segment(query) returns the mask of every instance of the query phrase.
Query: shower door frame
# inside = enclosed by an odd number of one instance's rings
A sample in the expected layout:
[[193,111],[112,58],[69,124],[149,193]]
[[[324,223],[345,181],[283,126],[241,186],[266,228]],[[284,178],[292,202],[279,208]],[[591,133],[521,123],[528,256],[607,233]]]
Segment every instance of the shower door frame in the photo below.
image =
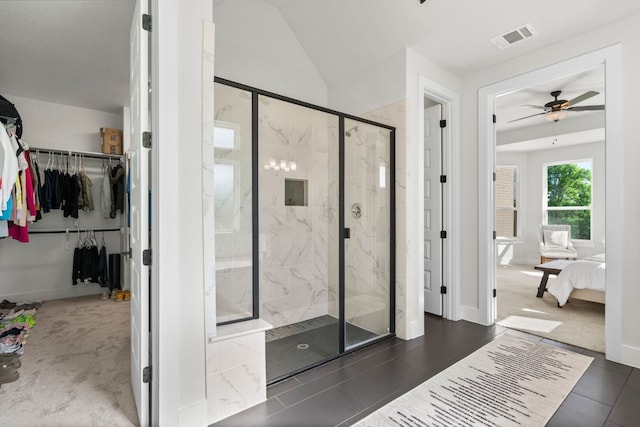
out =
[[[264,96],[338,117],[338,157],[339,161],[338,186],[339,249],[338,320],[340,326],[339,335],[339,352],[334,356],[299,370],[290,372],[287,376],[273,380],[272,383],[282,380],[303,371],[335,359],[374,343],[391,338],[395,336],[396,272],[396,217],[395,206],[396,200],[395,177],[395,145],[396,127],[348,114],[236,82],[216,76],[213,82],[250,92],[252,96],[252,207],[253,241],[252,245],[253,273],[252,294],[253,302],[253,312],[251,317],[216,324],[219,326],[230,323],[236,323],[259,318],[259,255],[258,251],[259,227],[259,135],[258,96]],[[390,259],[389,282],[389,333],[372,339],[350,348],[346,349],[345,286],[345,203],[344,199],[345,187],[345,119],[370,125],[390,131],[389,152],[390,161],[389,174],[390,190],[389,235],[389,255]]]

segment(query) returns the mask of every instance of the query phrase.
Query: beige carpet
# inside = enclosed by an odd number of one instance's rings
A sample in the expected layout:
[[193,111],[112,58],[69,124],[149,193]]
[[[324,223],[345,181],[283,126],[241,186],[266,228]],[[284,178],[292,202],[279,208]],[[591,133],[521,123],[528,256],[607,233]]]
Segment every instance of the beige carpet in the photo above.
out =
[[503,427],[544,426],[550,419],[591,363],[593,358],[511,335],[507,332],[475,352],[355,424],[359,427],[409,426],[498,426]]
[[[556,299],[546,291],[543,298],[537,298],[536,293],[543,273],[536,270],[531,266],[498,266],[496,271],[498,295],[497,302],[497,315],[496,324],[523,331],[554,340],[599,352],[604,352],[604,314],[605,306],[602,304],[572,299],[562,308],[558,308]],[[551,284],[555,277],[551,275],[547,284]]]
[[44,302],[36,315],[37,323],[30,333],[25,346],[19,381],[3,385],[0,389],[0,425],[16,427],[20,426],[75,427],[102,426],[138,426],[137,416],[130,380],[130,302],[101,301],[97,295]]

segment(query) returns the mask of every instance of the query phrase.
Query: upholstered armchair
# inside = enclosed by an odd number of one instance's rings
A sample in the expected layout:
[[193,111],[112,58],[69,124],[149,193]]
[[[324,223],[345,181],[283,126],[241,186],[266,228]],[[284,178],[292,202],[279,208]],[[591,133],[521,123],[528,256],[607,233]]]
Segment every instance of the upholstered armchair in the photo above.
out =
[[577,259],[577,252],[572,244],[571,233],[571,225],[539,225],[539,246],[541,258],[541,264],[556,259]]

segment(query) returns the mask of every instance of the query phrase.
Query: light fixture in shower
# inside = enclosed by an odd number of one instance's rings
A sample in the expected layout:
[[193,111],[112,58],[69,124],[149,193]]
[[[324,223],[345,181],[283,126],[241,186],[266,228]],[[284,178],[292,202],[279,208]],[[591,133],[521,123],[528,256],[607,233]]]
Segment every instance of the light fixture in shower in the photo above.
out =
[[269,170],[271,169],[277,171],[281,170],[286,172],[295,171],[297,170],[297,164],[295,160],[278,159],[274,158],[270,158],[268,163],[264,165],[264,169]]

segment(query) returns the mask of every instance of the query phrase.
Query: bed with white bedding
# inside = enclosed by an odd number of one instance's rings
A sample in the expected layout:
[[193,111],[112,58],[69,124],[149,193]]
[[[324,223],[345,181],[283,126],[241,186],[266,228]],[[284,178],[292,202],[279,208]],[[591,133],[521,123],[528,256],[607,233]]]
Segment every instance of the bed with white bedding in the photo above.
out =
[[559,306],[563,306],[567,301],[569,297],[597,302],[604,303],[605,281],[605,254],[601,254],[569,263],[566,267],[564,267],[553,282],[547,286],[547,291],[556,297]]

